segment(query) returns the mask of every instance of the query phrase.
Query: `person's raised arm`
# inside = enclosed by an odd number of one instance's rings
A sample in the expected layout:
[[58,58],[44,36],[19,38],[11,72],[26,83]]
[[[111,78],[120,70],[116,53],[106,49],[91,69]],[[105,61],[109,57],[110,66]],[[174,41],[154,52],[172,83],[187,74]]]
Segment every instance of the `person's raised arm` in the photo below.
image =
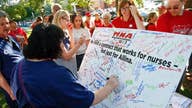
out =
[[137,29],[144,30],[145,30],[145,27],[141,18],[140,17],[138,12],[136,6],[131,5],[130,8],[131,13],[135,21],[137,28]]
[[61,47],[63,51],[62,56],[63,59],[66,60],[70,60],[77,51],[82,44],[84,43],[85,39],[86,38],[80,38],[78,42],[79,43],[76,43],[74,47],[72,49],[68,50],[65,48],[64,44],[61,44]]
[[111,76],[110,77],[107,82],[106,85],[95,92],[95,97],[93,102],[92,105],[94,105],[100,102],[106,98],[107,98],[108,95],[117,87],[119,83],[117,77],[113,75]]
[[68,33],[70,38],[69,37],[70,43],[70,47],[71,49],[75,47],[76,47],[75,44],[74,37],[72,32],[73,26],[70,22],[67,26]]

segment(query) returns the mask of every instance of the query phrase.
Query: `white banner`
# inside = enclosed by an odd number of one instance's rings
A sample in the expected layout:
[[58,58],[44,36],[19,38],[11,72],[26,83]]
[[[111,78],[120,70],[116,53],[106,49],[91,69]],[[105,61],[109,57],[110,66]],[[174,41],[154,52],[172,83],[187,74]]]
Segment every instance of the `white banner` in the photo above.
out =
[[87,50],[80,69],[79,74],[81,83],[91,90],[94,91],[105,85],[106,81],[106,78],[113,74],[117,75],[119,78],[120,84],[118,88],[114,90],[110,96],[99,104],[92,107],[95,108],[163,108],[167,107],[168,102],[172,94],[175,90],[184,71],[185,66],[192,51],[192,40],[191,36],[179,35],[167,33],[137,30],[128,29],[108,28],[96,28]]

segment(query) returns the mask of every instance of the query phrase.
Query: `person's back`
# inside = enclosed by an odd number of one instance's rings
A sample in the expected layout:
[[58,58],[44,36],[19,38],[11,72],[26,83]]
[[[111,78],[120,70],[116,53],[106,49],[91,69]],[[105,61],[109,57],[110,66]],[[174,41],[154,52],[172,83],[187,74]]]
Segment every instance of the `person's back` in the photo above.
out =
[[117,87],[118,83],[116,76],[111,76],[109,80],[107,80],[106,85],[96,92],[94,93],[86,88],[80,84],[78,82],[71,72],[66,67],[57,65],[53,60],[61,56],[64,50],[64,46],[63,39],[65,35],[62,30],[62,29],[55,25],[49,24],[51,25],[45,26],[44,24],[40,24],[35,27],[32,32],[29,38],[29,44],[23,48],[23,53],[25,58],[17,64],[13,70],[14,74],[12,77],[11,87],[12,87],[15,96],[16,96],[19,108],[27,107],[26,108],[34,107],[32,108],[88,108],[92,105],[94,105],[100,102],[105,98]]
[[[51,25],[47,27],[43,24],[40,24],[35,27],[31,34],[29,38],[29,44],[24,47],[23,51],[25,59],[21,61],[17,64],[13,70],[14,74],[12,78],[11,86],[15,95],[17,99],[18,104],[20,108],[25,107],[33,106],[36,108],[45,108],[49,107],[60,108],[76,108],[78,107],[87,108],[91,105],[94,98],[94,94],[83,87],[79,84],[77,82],[75,78],[69,70],[62,66],[57,65],[53,60],[60,56],[64,48],[60,46],[63,45],[63,41],[64,35],[63,31],[58,27],[54,25]],[[81,92],[82,94],[78,93]]]
[[[76,79],[72,76],[71,72],[64,67],[62,66],[57,65],[56,63],[51,60],[40,61],[38,62],[34,61],[30,61],[25,59],[26,60],[24,60],[20,62],[15,70],[19,70],[15,73],[14,79],[19,78],[19,80],[15,81],[12,85],[13,90],[17,95],[17,99],[19,106],[21,105],[25,106],[27,104],[33,106],[35,106],[35,108],[46,108],[50,107],[57,108],[88,108],[91,104],[94,98],[93,93],[84,89],[82,89],[83,87],[77,83]],[[88,94],[80,96],[80,93],[84,94]],[[24,92],[21,91],[26,91],[26,95]],[[70,98],[65,98],[67,97],[72,97]],[[85,100],[90,100],[88,101],[83,101]],[[41,67],[42,68],[37,68],[37,67]],[[77,88],[75,89],[72,88]],[[74,95],[72,96],[69,95]]]

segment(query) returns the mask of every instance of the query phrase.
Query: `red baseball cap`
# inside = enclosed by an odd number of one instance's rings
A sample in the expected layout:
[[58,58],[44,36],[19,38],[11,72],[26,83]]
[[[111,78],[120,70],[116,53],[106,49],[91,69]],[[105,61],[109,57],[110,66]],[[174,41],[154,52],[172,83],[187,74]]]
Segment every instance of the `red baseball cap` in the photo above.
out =
[[91,16],[90,12],[87,12],[85,15],[85,16],[90,17]]

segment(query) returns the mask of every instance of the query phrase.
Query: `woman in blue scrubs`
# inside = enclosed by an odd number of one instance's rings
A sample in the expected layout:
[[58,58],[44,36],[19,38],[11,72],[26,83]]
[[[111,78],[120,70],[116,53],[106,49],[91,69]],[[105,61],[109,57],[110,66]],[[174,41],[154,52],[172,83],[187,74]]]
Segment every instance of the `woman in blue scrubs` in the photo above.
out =
[[94,93],[78,83],[76,79],[73,75],[68,69],[63,66],[57,65],[53,60],[61,56],[64,49],[63,39],[65,34],[63,33],[62,29],[57,26],[53,25],[46,26],[42,24],[35,26],[32,32],[31,36],[29,37],[29,41],[28,45],[24,48],[23,53],[25,57],[22,61],[18,63],[14,70],[15,72],[13,76],[12,88],[15,95],[17,99],[18,104],[20,108],[26,107],[43,108],[88,108],[92,105],[96,104],[100,102],[108,96],[118,85],[118,81],[116,77],[112,75],[107,82],[106,85]]

